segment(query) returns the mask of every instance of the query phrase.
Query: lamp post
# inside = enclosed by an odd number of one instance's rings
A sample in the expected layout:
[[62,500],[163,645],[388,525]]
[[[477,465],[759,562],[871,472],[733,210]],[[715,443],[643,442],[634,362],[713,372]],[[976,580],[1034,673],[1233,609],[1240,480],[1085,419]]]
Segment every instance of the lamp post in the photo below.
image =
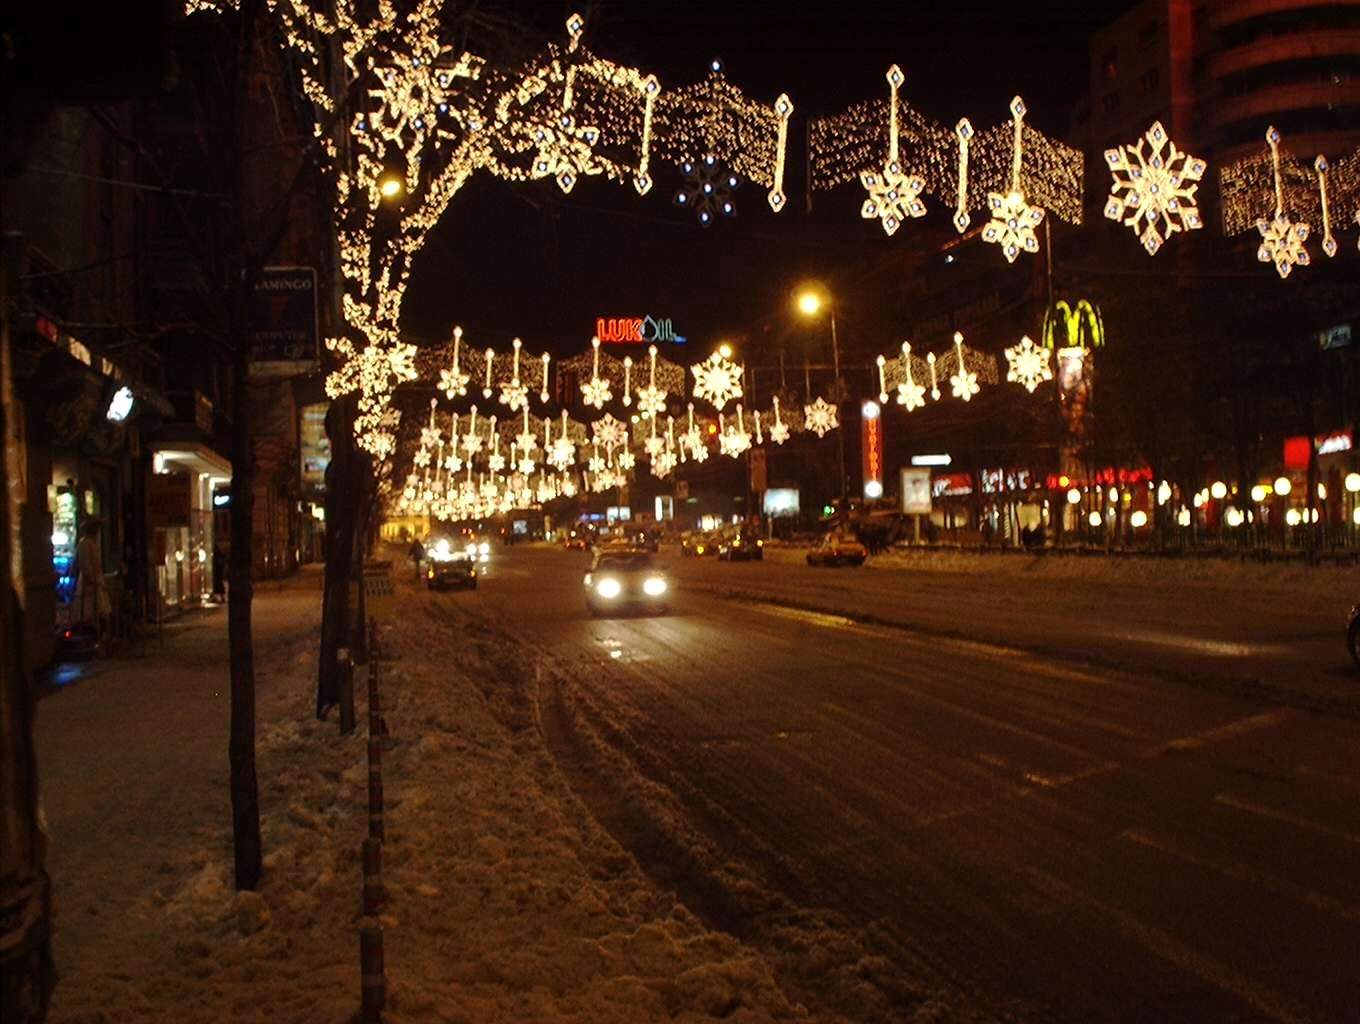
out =
[[817,317],[825,308],[829,321],[833,354],[833,368],[836,384],[835,402],[840,436],[838,447],[838,459],[840,482],[841,506],[844,511],[848,497],[845,455],[845,430],[841,414],[841,380],[839,358],[839,347],[834,307],[824,293],[812,288],[806,288],[797,296],[797,307],[800,313],[806,317]]

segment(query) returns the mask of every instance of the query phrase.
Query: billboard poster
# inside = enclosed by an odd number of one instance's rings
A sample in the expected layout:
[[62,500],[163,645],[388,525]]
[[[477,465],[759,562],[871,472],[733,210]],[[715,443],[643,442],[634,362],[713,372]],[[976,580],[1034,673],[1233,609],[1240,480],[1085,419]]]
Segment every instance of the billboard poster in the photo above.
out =
[[247,330],[250,346],[250,373],[258,377],[287,377],[318,372],[320,367],[317,303],[317,273],[312,267],[269,267],[263,269],[256,283],[247,312]]
[[902,513],[910,515],[929,515],[932,510],[931,473],[930,468],[910,467],[903,467],[900,471]]

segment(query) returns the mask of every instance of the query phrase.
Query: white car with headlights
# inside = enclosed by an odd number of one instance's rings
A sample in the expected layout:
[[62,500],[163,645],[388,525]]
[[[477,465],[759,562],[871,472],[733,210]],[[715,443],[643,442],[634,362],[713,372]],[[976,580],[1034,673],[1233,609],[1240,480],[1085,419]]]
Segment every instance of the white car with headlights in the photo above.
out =
[[672,587],[671,581],[657,565],[652,555],[644,551],[605,550],[596,555],[584,578],[587,608],[593,616],[606,616],[634,612],[662,615],[669,610]]

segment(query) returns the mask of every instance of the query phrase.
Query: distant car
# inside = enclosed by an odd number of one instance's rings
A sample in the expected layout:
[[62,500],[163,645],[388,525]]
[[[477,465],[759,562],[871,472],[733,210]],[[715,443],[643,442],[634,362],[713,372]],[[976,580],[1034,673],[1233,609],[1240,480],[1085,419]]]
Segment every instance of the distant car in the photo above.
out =
[[590,537],[586,531],[578,530],[573,529],[567,532],[563,540],[564,549],[569,550],[578,550],[585,551],[589,549],[590,545]]
[[681,544],[681,556],[716,556],[718,552],[717,534],[707,531],[692,531],[682,535]]
[[648,551],[654,553],[659,552],[659,536],[656,531],[645,529],[637,529],[624,534],[624,539],[635,549]]
[[721,533],[717,541],[717,557],[721,560],[733,561],[742,560],[763,560],[764,540],[748,529],[741,527],[737,527]]
[[632,611],[650,614],[663,614],[668,611],[672,585],[665,573],[660,570],[650,552],[618,549],[602,551],[596,555],[584,577],[587,608],[592,616],[604,616]]
[[1360,604],[1353,606],[1349,614],[1347,629],[1347,647],[1356,666],[1360,670]]
[[446,541],[441,541],[430,550],[427,562],[426,576],[427,588],[431,590],[441,590],[453,587],[476,589],[479,575],[478,568],[479,555],[475,544],[450,544]]
[[867,557],[867,550],[853,535],[840,533],[830,533],[823,537],[820,543],[807,554],[806,561],[809,566],[863,565]]

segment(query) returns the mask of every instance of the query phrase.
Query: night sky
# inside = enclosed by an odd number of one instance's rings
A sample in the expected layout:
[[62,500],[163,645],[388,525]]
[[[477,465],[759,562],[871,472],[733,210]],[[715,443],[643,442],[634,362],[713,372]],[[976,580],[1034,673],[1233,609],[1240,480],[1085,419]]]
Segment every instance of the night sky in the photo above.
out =
[[[789,318],[789,292],[810,277],[853,291],[859,268],[926,239],[948,223],[948,213],[932,201],[925,221],[906,225],[891,240],[857,213],[863,192],[853,184],[815,195],[812,214],[804,210],[804,119],[838,112],[853,102],[882,95],[885,68],[896,61],[907,75],[902,96],[923,112],[947,124],[967,115],[979,127],[1002,120],[1014,93],[1025,96],[1034,126],[1063,135],[1072,103],[1087,89],[1087,35],[1130,6],[1128,0],[1014,5],[985,3],[799,4],[748,3],[714,4],[605,0],[591,4],[497,3],[496,11],[512,10],[542,40],[561,39],[564,18],[578,8],[588,15],[585,44],[600,55],[654,72],[666,88],[702,78],[712,57],[722,57],[729,79],[751,96],[769,101],[785,90],[798,108],[790,128],[787,210],[774,216],[760,187],[746,184],[735,194],[739,215],[706,229],[671,201],[681,178],[675,168],[653,163],[654,189],[645,197],[610,182],[586,179],[567,197],[551,182],[512,184],[479,175],[458,195],[417,261],[404,321],[413,335],[439,341],[459,322],[473,344],[503,346],[519,335],[530,349],[572,354],[587,346],[596,316],[669,316],[697,355],[711,344]],[[998,274],[1017,271],[998,259]]]

